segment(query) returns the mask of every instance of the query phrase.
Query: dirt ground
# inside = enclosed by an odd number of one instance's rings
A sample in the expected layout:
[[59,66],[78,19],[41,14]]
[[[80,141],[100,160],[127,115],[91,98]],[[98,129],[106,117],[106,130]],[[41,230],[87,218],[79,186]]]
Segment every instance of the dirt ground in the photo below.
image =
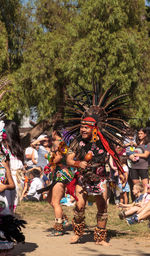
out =
[[24,231],[26,238],[26,244],[17,244],[12,252],[12,256],[48,256],[52,255],[57,256],[61,255],[62,256],[79,256],[77,255],[84,256],[113,256],[111,255],[120,256],[128,256],[126,255],[134,256],[138,255],[139,256],[150,256],[150,239],[144,238],[140,238],[136,239],[136,238],[131,239],[127,238],[116,238],[115,236],[110,239],[108,247],[101,246],[94,243],[93,238],[93,231],[86,229],[85,234],[80,243],[76,244],[69,244],[70,238],[73,233],[70,225],[68,228],[64,236],[58,237],[49,237],[49,228],[45,225],[36,224],[32,225],[28,225]]

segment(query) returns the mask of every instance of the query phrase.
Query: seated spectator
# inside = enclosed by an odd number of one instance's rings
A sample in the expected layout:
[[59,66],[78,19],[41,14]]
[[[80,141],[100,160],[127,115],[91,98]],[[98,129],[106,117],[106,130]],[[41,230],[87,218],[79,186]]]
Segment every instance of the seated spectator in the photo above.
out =
[[147,188],[147,190],[148,188],[147,193],[144,194],[143,197],[142,201],[137,203],[135,203],[135,205],[125,212],[125,216],[128,217],[126,216],[131,216],[128,218],[126,218],[127,223],[130,225],[135,223],[136,221],[137,223],[137,215],[141,212],[146,208],[147,204],[149,204],[150,200],[150,187],[148,184]]
[[30,172],[29,177],[31,181],[31,186],[30,184],[29,191],[28,190],[27,195],[22,199],[25,201],[39,201],[41,196],[41,195],[37,193],[37,190],[41,189],[42,187],[43,189],[43,183],[40,177],[41,173],[39,169],[33,168],[34,169]]
[[141,222],[139,221],[149,219],[150,222],[150,200],[146,205],[141,211],[139,214],[138,213],[136,217],[135,215],[135,219],[137,222]]
[[[45,187],[49,186],[51,182],[50,181],[47,174],[45,174],[45,173],[42,169],[41,174],[41,176],[40,176],[43,182],[43,186]],[[43,200],[47,199],[48,194],[49,190],[42,193],[42,198]]]
[[133,188],[133,193],[136,199],[135,200],[133,203],[127,204],[119,203],[119,207],[123,209],[124,209],[120,214],[119,212],[119,217],[120,219],[124,219],[126,216],[126,211],[133,207],[136,203],[138,203],[142,201],[144,194],[143,195],[144,188],[142,183],[138,183],[134,185]]
[[130,225],[138,223],[142,222],[141,221],[149,219],[149,228],[150,226],[150,201],[148,201],[145,206],[140,209],[142,210],[139,210],[139,212],[126,219],[128,224]]

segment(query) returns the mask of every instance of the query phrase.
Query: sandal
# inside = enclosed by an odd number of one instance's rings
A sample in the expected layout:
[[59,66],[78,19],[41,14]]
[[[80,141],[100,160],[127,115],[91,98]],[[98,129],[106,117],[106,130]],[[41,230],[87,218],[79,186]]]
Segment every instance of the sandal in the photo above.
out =
[[53,229],[49,235],[48,234],[49,237],[62,236],[64,234],[62,233],[64,232],[60,231]]
[[69,224],[67,220],[65,218],[62,223],[63,227],[67,227]]
[[69,225],[68,218],[65,214],[63,214],[63,218],[62,221],[63,219],[62,223],[63,227],[67,227]]

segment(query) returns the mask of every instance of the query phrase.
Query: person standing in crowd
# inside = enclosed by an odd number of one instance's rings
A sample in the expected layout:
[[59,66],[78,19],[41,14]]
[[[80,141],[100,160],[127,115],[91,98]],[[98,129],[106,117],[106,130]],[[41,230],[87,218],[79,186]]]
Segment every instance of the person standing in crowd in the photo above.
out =
[[135,184],[139,182],[139,179],[141,179],[144,187],[144,192],[148,191],[147,190],[147,186],[149,178],[148,173],[148,160],[150,153],[150,140],[148,136],[146,128],[144,129],[141,128],[138,133],[137,143],[137,147],[135,148],[134,153],[129,156],[129,157],[132,161],[131,166],[131,178],[133,182],[133,184]]
[[[10,142],[9,140],[13,134],[12,129],[9,130],[7,125],[7,135],[6,132],[5,125],[4,121],[0,121],[0,254],[5,255],[6,255],[8,251],[12,249],[14,246],[14,242],[24,242],[25,238],[21,230],[21,227],[24,227],[25,221],[16,219],[12,214],[12,212],[9,204],[8,197],[8,191],[14,194],[15,184],[14,180],[12,177],[11,172],[9,167],[10,163],[9,164],[10,156],[11,156],[9,151],[4,147],[4,144],[7,145],[5,140],[7,139]],[[19,151],[18,149],[17,151],[15,151],[16,155],[20,156]],[[10,148],[13,144],[10,143]]]
[[[19,130],[17,125],[14,121],[10,120],[5,120],[4,123],[5,123],[5,127],[6,137],[3,141],[2,144],[2,148],[5,153],[9,155],[9,163],[12,176],[15,184],[15,188],[14,190],[10,192],[9,190],[7,191],[6,192],[8,199],[9,207],[13,213],[14,212],[18,203],[18,191],[17,172],[18,170],[22,170],[23,172],[24,166],[23,167],[24,159],[24,155],[23,151],[21,147],[20,137]],[[24,183],[21,181],[20,181],[20,182]]]
[[128,202],[128,194],[126,194],[130,192],[130,188],[128,183],[128,179],[129,171],[127,164],[127,157],[125,155],[121,155],[123,156],[120,156],[120,161],[125,173],[125,175],[124,173],[125,179],[123,183],[122,183],[120,179],[118,181],[118,185],[120,189],[120,203],[122,203],[127,204]]
[[[114,160],[113,160],[112,156],[109,156],[110,175],[110,185],[109,183],[110,187],[110,191],[112,192],[111,196],[111,200],[113,199],[116,205],[118,205],[120,201],[120,196],[121,192],[123,192],[121,188],[122,188],[122,182],[119,177],[119,174],[118,169],[116,165]],[[125,149],[122,147],[118,145],[115,145],[115,150],[119,157],[119,158],[123,156],[124,154],[125,156]]]
[[130,129],[129,132],[128,136],[125,140],[124,143],[124,147],[126,152],[127,158],[128,156],[127,163],[129,169],[128,182],[130,187],[131,197],[132,201],[134,201],[135,197],[133,193],[133,183],[131,177],[131,166],[132,162],[129,158],[134,152],[134,151],[137,146],[136,139],[136,132],[132,129]]
[[45,157],[45,155],[47,155],[50,151],[50,140],[48,136],[46,135],[40,135],[36,140],[32,142],[32,146],[35,147],[35,145],[39,145],[39,147],[37,151],[38,153],[38,158],[36,166],[42,167],[43,171],[45,169],[43,168],[47,165],[48,161]]

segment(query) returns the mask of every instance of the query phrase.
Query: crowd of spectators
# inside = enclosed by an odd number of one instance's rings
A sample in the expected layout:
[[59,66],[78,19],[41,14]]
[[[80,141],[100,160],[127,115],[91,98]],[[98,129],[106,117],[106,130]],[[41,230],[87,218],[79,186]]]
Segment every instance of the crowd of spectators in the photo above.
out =
[[[116,204],[120,209],[119,217],[126,220],[128,224],[140,222],[142,218],[144,219],[150,217],[150,190],[149,177],[150,141],[147,129],[141,129],[137,132],[131,131],[129,135],[125,140],[123,146],[116,145],[115,150],[119,157],[124,172],[123,179],[119,173],[116,165],[111,156],[110,155],[107,163],[108,183],[108,202],[111,203]],[[52,141],[50,136],[45,135],[41,135],[36,139],[32,140],[30,146],[25,150],[24,173],[24,186],[22,187],[19,199],[25,201],[36,201],[45,200],[47,196],[47,192],[43,192],[42,194],[38,194],[36,191],[47,186],[52,182],[49,179],[46,167],[48,163],[47,155],[51,152]],[[60,203],[68,206],[73,205],[72,199],[68,196],[64,196]],[[89,200],[89,205],[93,204],[92,200]]]

